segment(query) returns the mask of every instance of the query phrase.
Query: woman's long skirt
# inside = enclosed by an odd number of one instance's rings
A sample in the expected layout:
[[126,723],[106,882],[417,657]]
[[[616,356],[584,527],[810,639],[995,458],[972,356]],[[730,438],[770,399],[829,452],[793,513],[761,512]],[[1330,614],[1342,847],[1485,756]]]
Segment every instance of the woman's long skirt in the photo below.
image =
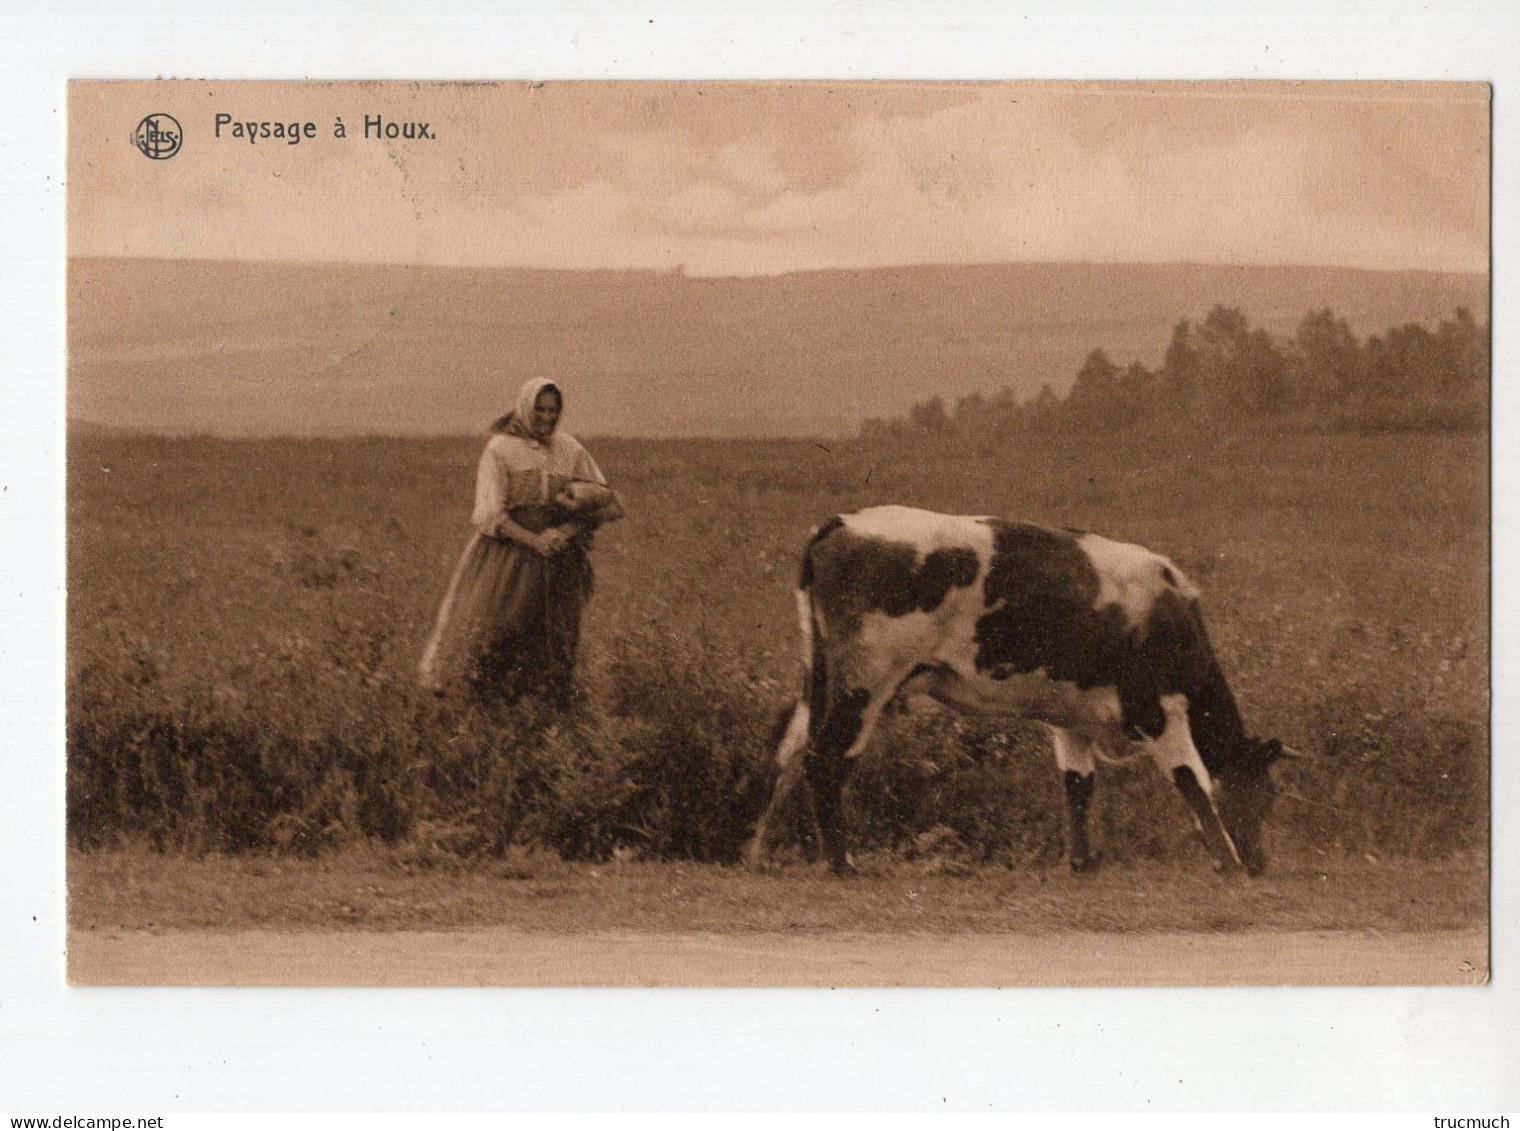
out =
[[591,566],[585,547],[577,539],[558,554],[545,558],[522,544],[477,533],[468,544],[453,576],[418,668],[421,685],[439,693],[460,682],[482,698],[510,698],[540,694],[561,705],[567,704],[573,689],[573,672],[579,641],[582,609],[591,592]]

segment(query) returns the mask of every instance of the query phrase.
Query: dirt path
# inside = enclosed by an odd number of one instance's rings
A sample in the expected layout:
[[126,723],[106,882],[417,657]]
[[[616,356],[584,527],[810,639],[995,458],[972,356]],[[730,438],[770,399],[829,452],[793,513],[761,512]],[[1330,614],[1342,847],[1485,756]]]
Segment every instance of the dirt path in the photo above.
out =
[[573,935],[488,929],[444,932],[345,932],[73,931],[68,956],[70,980],[77,984],[234,985],[789,986],[1068,986],[1270,984],[1462,985],[1483,982],[1488,968],[1488,937],[1479,931],[1385,934],[1353,932],[1057,934],[1039,935],[594,933]]

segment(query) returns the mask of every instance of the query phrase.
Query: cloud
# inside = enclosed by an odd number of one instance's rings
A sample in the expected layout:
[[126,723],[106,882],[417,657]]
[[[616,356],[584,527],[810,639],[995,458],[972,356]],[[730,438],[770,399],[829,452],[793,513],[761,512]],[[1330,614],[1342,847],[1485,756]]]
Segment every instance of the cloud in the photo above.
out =
[[[77,128],[79,172],[71,164],[71,242],[84,253],[380,260],[557,267],[650,267],[732,274],[885,264],[1033,260],[1275,262],[1483,270],[1488,248],[1487,105],[1480,88],[1402,84],[1210,86],[1047,85],[561,84],[534,93],[520,87],[323,89],[337,111],[372,104],[389,118],[435,120],[445,141],[433,148],[354,141],[246,152],[200,141],[189,161],[158,171],[124,145]],[[198,88],[253,114],[270,89]]]
[[[998,261],[1012,259],[1341,263],[1366,266],[1482,269],[1487,245],[1486,157],[1482,103],[1409,105],[1396,100],[1293,101],[1178,97],[1090,97],[1077,92],[1014,101],[995,91],[973,105],[950,108],[928,118],[861,119],[849,133],[856,171],[848,182],[816,192],[785,191],[747,216],[756,244],[790,236],[801,266],[842,266],[865,262]],[[1442,144],[1430,145],[1432,117],[1447,117]]]

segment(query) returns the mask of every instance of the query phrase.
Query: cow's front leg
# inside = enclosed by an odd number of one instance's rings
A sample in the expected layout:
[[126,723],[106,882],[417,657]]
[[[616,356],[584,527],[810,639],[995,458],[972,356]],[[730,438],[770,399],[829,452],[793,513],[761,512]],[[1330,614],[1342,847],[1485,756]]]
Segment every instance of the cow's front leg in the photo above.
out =
[[1094,792],[1096,761],[1092,747],[1092,739],[1054,726],[1050,728],[1058,768],[1061,772],[1067,811],[1067,850],[1069,866],[1073,872],[1087,872],[1098,863],[1098,855],[1090,850],[1088,835],[1089,811]]
[[1195,826],[1199,831],[1216,871],[1243,866],[1239,854],[1219,815],[1213,796],[1211,779],[1192,741],[1186,715],[1186,700],[1179,695],[1162,699],[1165,716],[1165,730],[1150,743],[1150,754],[1160,771],[1170,778],[1192,811]]

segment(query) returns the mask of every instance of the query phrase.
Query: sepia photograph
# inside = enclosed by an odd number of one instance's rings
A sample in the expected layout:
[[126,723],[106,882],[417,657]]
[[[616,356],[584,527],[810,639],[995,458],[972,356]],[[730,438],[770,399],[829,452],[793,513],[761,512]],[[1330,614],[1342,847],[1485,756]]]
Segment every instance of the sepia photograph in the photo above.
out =
[[65,851],[68,979],[74,986],[913,987],[1483,986],[1490,979],[1490,85],[1439,81],[72,81],[67,86]]

